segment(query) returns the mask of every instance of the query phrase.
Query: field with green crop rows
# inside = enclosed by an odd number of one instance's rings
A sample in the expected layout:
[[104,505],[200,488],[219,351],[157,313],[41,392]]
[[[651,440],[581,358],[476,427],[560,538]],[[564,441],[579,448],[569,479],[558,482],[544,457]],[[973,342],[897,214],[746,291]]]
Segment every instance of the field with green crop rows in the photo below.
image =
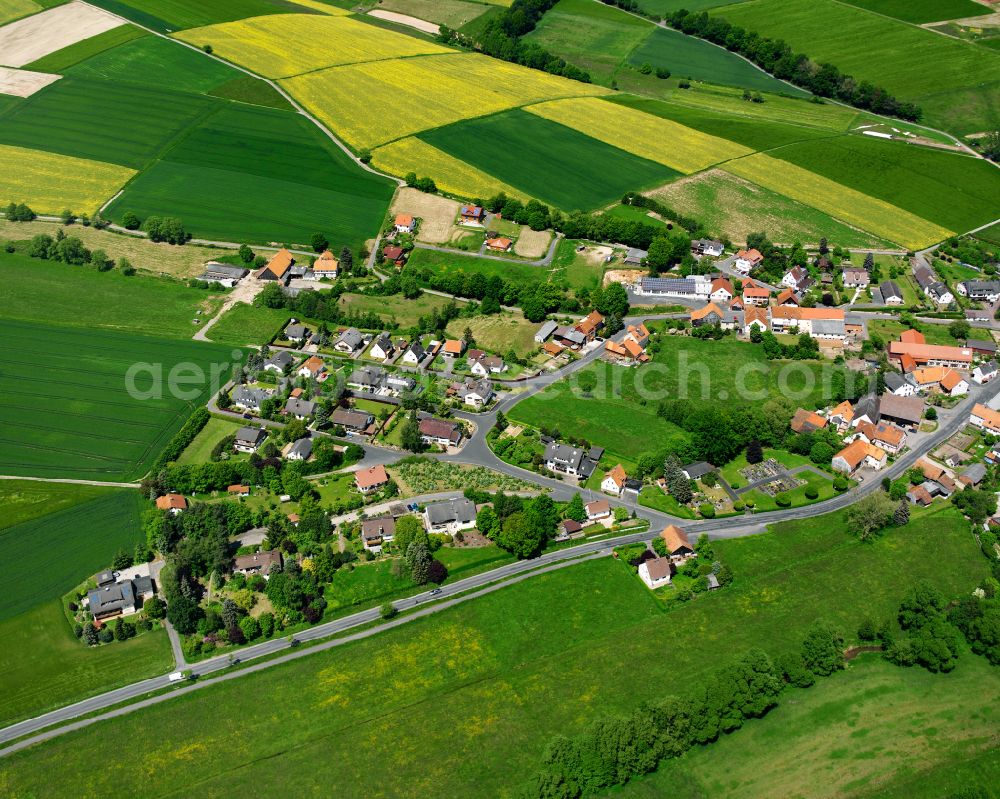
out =
[[980,16],[990,12],[985,6],[972,0],[847,0],[848,4],[908,22],[919,24],[938,21]]
[[108,331],[86,330],[4,319],[0,324],[6,345],[0,359],[0,389],[6,401],[0,409],[0,469],[6,474],[119,481],[140,478],[191,413],[230,375],[233,361],[230,348],[196,342],[173,341]]
[[[565,210],[594,208],[614,201],[629,189],[661,183],[679,174],[670,168],[636,156],[591,138],[567,127],[519,110],[515,110],[493,116],[471,120],[420,134],[420,138],[458,158],[486,171],[532,196]],[[482,142],[505,141],[505,147],[484,147]]]
[[0,480],[0,531],[37,519],[48,514],[55,513],[71,506],[101,497],[116,490],[106,487],[64,483],[51,483],[29,480]]
[[[715,9],[710,13],[763,35],[785,40],[795,52],[804,52],[816,61],[833,63],[843,72],[884,87],[902,99],[917,103],[924,111],[924,122],[960,135],[997,128],[1000,124],[1000,55],[973,44],[948,37],[832,0],[752,0],[747,2]],[[874,46],[862,47],[859,42],[871,42]]]
[[149,35],[146,31],[132,25],[121,25],[49,54],[29,64],[24,68],[34,71],[62,74],[78,63],[118,46]]
[[[665,609],[623,563],[605,558],[542,575],[426,619],[350,644],[216,686],[64,736],[7,758],[3,764],[6,788],[15,795],[79,796],[105,794],[137,768],[139,755],[104,756],[100,770],[85,767],[120,740],[138,739],[151,728],[158,732],[141,754],[144,777],[166,792],[218,795],[242,791],[307,791],[324,777],[352,785],[360,795],[378,791],[393,796],[510,796],[539,766],[546,743],[556,734],[574,735],[594,719],[630,712],[645,699],[685,692],[676,675],[698,673],[756,645],[774,656],[797,647],[808,626],[820,615],[851,635],[864,616],[887,617],[911,583],[926,578],[951,597],[967,591],[987,570],[964,521],[952,508],[938,507],[868,545],[846,534],[841,514],[776,525],[771,533],[715,544],[718,556],[733,569],[737,581],[729,588]],[[271,702],[246,704],[245,696],[267,693]],[[299,714],[276,714],[273,707],[296,706]],[[228,708],[239,709],[240,724],[233,726]],[[642,674],[644,689],[637,691],[633,674]],[[242,765],[234,771],[224,766],[235,759]],[[925,557],[932,544],[938,557]]]
[[310,9],[295,4],[286,0],[213,0],[209,3],[202,0],[95,0],[94,4],[161,33],[262,15],[293,12],[300,13],[310,13]]
[[8,565],[5,577],[7,588],[5,601],[0,606],[0,621],[13,617],[49,600],[62,596],[89,575],[107,567],[117,550],[122,549],[131,554],[136,544],[143,539],[140,517],[141,496],[136,490],[118,490],[7,528],[0,532],[0,555]]

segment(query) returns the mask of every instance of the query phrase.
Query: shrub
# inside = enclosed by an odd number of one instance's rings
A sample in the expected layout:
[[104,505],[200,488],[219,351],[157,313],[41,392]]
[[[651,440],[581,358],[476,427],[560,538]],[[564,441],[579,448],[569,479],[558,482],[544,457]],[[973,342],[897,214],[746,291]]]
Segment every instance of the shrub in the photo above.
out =
[[398,610],[393,606],[392,602],[385,602],[380,609],[380,614],[381,618],[387,620],[393,618],[398,614]]
[[780,507],[784,508],[789,507],[791,503],[791,499],[787,493],[782,492],[774,496],[776,504]]
[[833,484],[834,489],[839,492],[847,490],[848,486],[848,482],[846,478],[841,475],[835,478]]
[[745,504],[741,501],[736,501],[733,506],[734,511],[740,512],[745,510]]
[[805,495],[807,499],[814,500],[818,498],[819,494],[818,490],[815,486],[809,485],[805,491]]
[[707,518],[714,518],[716,514],[715,507],[710,503],[704,503],[699,506],[699,512],[702,517]]

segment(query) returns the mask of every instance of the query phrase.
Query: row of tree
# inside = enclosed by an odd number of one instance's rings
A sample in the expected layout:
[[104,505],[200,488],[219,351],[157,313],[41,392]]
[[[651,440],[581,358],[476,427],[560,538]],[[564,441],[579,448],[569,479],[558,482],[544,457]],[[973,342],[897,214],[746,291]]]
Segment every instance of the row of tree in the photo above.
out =
[[732,24],[719,16],[711,16],[706,12],[691,12],[684,8],[667,14],[666,19],[671,26],[685,33],[713,42],[745,57],[776,77],[801,87],[818,96],[833,98],[876,113],[916,121],[922,117],[922,110],[913,103],[899,100],[882,87],[874,85],[867,81],[859,81],[850,75],[843,73],[833,64],[813,62],[807,55],[793,53],[792,48],[783,39],[773,39]]

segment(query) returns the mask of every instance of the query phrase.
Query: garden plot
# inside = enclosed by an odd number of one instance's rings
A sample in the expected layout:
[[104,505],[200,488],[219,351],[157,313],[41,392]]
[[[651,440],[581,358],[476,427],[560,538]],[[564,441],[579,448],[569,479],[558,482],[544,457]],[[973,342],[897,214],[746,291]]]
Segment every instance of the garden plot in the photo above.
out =
[[414,28],[428,34],[435,35],[439,33],[440,29],[439,25],[413,16],[384,10],[377,9],[369,12],[371,16],[388,21]]
[[0,94],[4,94],[19,97],[28,97],[57,80],[62,76],[44,73],[20,70],[0,66]]
[[75,0],[69,3],[9,24],[0,29],[0,64],[18,68],[71,45],[125,24],[123,20],[104,11]]
[[408,214],[420,220],[416,236],[417,241],[432,243],[446,242],[450,239],[458,213],[460,204],[456,201],[437,195],[429,194],[406,186],[398,191],[390,211],[393,216],[400,214]]

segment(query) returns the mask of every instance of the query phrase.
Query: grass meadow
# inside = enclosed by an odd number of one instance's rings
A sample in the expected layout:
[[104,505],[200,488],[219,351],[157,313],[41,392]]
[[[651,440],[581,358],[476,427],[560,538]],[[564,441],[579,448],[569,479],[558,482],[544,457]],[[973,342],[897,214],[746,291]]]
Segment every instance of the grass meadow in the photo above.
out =
[[649,194],[679,212],[698,218],[709,229],[736,242],[745,242],[748,233],[763,230],[776,242],[818,243],[821,236],[842,246],[869,247],[877,246],[892,247],[892,242],[847,224],[818,209],[719,169],[713,169],[690,178],[665,185]]
[[96,5],[161,33],[167,33],[180,29],[213,24],[269,14],[287,13],[291,11],[308,13],[308,9],[287,0],[214,0],[208,3],[201,0],[94,0]]
[[228,436],[236,433],[243,426],[237,422],[216,417],[212,417],[186,448],[176,462],[182,465],[208,463],[213,449],[217,443]]
[[468,24],[487,12],[490,8],[488,4],[461,0],[384,0],[379,3],[379,8],[405,14],[444,25],[456,29]]
[[[715,544],[719,557],[735,570],[734,585],[689,603],[661,603],[623,563],[607,558],[544,574],[456,608],[361,641],[190,694],[11,755],[0,767],[6,789],[15,795],[79,796],[106,793],[136,769],[132,756],[104,757],[101,770],[85,767],[118,740],[139,738],[151,728],[158,734],[142,751],[143,777],[167,792],[221,796],[244,790],[310,791],[324,777],[364,794],[378,792],[394,796],[459,795],[512,796],[539,765],[546,742],[556,734],[574,735],[596,718],[628,712],[646,698],[684,691],[676,675],[697,673],[755,645],[775,655],[794,648],[818,615],[851,634],[865,615],[888,616],[910,583],[925,578],[950,595],[966,592],[985,572],[985,565],[963,519],[951,508],[940,507],[914,515],[909,525],[865,546],[845,532],[841,514],[777,525],[767,534]],[[270,701],[246,704],[245,696],[266,693]],[[296,706],[297,714],[276,714],[273,707]],[[643,674],[643,691],[624,674]],[[234,725],[228,708],[238,709],[240,724]],[[730,743],[736,748],[745,732],[737,732]],[[951,676],[938,677],[943,694]],[[837,685],[838,676],[812,690]],[[969,656],[959,667],[976,667]],[[769,718],[746,728],[767,726]],[[931,545],[939,556],[925,557]]]
[[213,327],[209,329],[207,336],[214,342],[238,346],[257,345],[268,342],[288,323],[290,316],[287,310],[265,308],[241,303],[237,303],[234,307],[228,310]]
[[[711,13],[743,27],[787,42],[794,52],[804,52],[817,62],[832,62],[843,72],[884,87],[900,98],[914,102],[923,108],[925,123],[960,135],[997,128],[1000,123],[997,99],[1000,94],[1000,55],[977,46],[833,0],[755,0],[717,9]],[[878,42],[877,48],[858,47],[858,42]]]
[[[619,199],[624,192],[638,187],[658,184],[678,175],[678,171],[606,144],[567,127],[521,110],[471,120],[424,133],[419,137],[434,146],[493,175],[542,201],[566,210],[585,209],[599,207]],[[483,142],[504,141],[507,145],[502,148],[483,147]]]
[[8,566],[6,570],[6,598],[0,607],[0,622],[68,592],[89,575],[106,568],[119,548],[131,553],[143,536],[140,520],[141,498],[138,491],[123,489],[106,493],[4,529],[0,533],[0,552]]
[[29,64],[25,68],[34,71],[62,74],[78,63],[118,46],[149,35],[146,31],[131,25],[121,25],[49,54]]
[[979,16],[989,12],[982,5],[971,0],[849,0],[849,4],[877,13],[893,17],[903,21],[917,24]]
[[[200,312],[205,320],[210,318],[221,305],[220,297],[201,289],[194,289],[173,280],[143,276],[128,277],[115,270],[101,274],[92,268],[32,259],[22,255],[0,252],[0,275],[3,279],[4,290],[0,295],[0,318],[45,326],[53,320],[62,325],[188,339],[197,328],[192,322]],[[107,246],[108,257],[117,257],[120,253],[112,246]]]
[[[217,368],[220,386],[232,369],[232,349],[203,343],[156,339],[129,333],[62,327],[4,319],[0,324],[7,345],[1,357],[0,388],[6,400],[0,410],[0,470],[7,474],[117,481],[136,479],[145,473],[165,445],[187,419],[193,409],[205,400],[212,386],[211,369]],[[172,389],[167,378],[175,368],[184,370],[178,388]],[[188,377],[192,368],[201,372],[202,379]],[[129,370],[135,365],[145,365],[134,376]],[[46,368],[39,373],[39,350]]]
[[1,531],[84,502],[101,497],[116,490],[108,487],[63,483],[49,483],[27,480],[0,480],[0,506],[3,510],[0,526]]
[[[658,400],[682,398],[710,400],[722,408],[736,407],[744,402],[737,390],[737,372],[744,366],[746,373],[745,388],[763,397],[785,395],[806,407],[817,407],[822,397],[821,363],[799,361],[790,374],[785,388],[779,387],[778,374],[787,363],[766,360],[759,346],[730,340],[701,341],[687,337],[665,338],[651,365],[638,369],[615,366],[599,361],[582,370],[594,374],[598,384],[590,397],[582,396],[574,381],[561,381],[516,405],[507,413],[512,421],[558,429],[561,435],[580,437],[607,449],[610,455],[632,461],[641,453],[660,451],[686,439],[687,433],[656,415]],[[680,375],[686,364],[690,365],[691,379],[685,382]],[[641,391],[655,398],[644,400]],[[747,364],[755,364],[755,369],[746,370]]]
[[787,94],[791,96],[804,97],[809,93],[775,78],[734,53],[708,42],[671,29],[651,27],[649,36],[630,54],[629,61],[632,66],[650,65],[654,68],[666,68],[675,76],[758,91]]
[[38,12],[42,8],[31,0],[0,0],[0,24],[5,24],[16,19]]
[[449,336],[460,337],[467,327],[472,330],[476,345],[489,351],[505,354],[512,349],[521,357],[538,348],[538,343],[533,338],[538,329],[538,325],[525,319],[520,312],[504,312],[499,314],[461,319],[456,319],[449,323],[446,332]]

